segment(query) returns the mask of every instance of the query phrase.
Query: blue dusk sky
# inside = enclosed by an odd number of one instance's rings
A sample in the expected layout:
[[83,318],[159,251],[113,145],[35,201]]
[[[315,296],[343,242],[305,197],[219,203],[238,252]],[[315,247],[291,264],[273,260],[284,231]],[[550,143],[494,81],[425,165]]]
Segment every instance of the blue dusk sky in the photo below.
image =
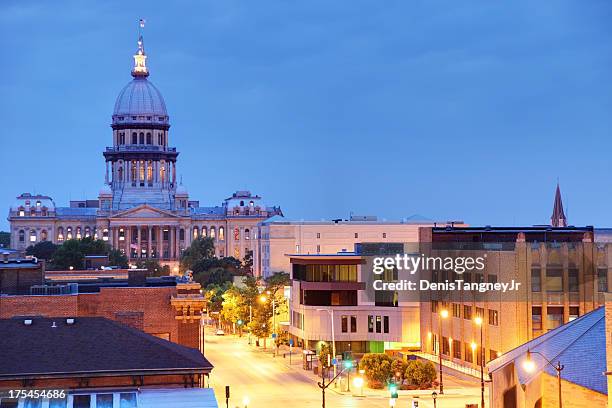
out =
[[[95,198],[104,180],[103,148],[112,144],[110,122],[116,95],[129,80],[140,17],[146,18],[145,44],[152,81],[164,95],[172,123],[170,141],[181,152],[177,168],[192,196],[204,205],[218,205],[234,191],[246,189],[263,196],[268,205],[280,205],[289,219],[347,218],[351,212],[395,219],[419,214],[435,220],[462,219],[473,225],[529,225],[550,222],[555,185],[559,178],[570,224],[611,226],[612,162],[612,2],[608,1],[299,1],[98,1],[6,1],[0,3],[0,96],[2,185],[0,203],[4,215],[18,194],[27,191],[52,195],[57,205],[67,205],[70,199]],[[0,229],[9,227],[3,215]]]

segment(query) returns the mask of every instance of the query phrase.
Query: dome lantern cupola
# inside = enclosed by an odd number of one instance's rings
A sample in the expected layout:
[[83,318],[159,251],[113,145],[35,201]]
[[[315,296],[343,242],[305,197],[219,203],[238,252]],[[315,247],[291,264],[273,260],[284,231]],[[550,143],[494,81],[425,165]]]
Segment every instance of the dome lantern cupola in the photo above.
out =
[[144,42],[142,34],[142,30],[144,26],[145,21],[141,18],[139,24],[139,29],[138,48],[136,54],[133,55],[134,61],[134,66],[131,73],[133,77],[147,77],[149,74],[148,70],[146,66],[146,59],[147,57],[144,48]]

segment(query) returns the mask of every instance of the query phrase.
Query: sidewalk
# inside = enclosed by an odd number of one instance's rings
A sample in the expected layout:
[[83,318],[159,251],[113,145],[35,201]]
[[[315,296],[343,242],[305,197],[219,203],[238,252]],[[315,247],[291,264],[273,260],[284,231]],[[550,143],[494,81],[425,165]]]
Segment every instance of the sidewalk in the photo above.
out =
[[[291,363],[289,363],[289,347],[284,345],[279,347],[275,357],[275,347],[272,339],[267,339],[265,351],[262,346],[264,342],[260,341],[260,347],[256,347],[256,339],[252,337],[251,345],[248,344],[248,335],[242,336],[227,334],[237,341],[243,342],[246,347],[250,348],[252,352],[267,354],[271,359],[275,359],[278,364],[286,368],[307,378],[315,384],[321,381],[321,377],[314,375],[313,371],[303,369],[302,364],[302,349],[297,347],[293,347],[291,353]],[[352,396],[358,398],[364,398],[389,399],[389,392],[386,388],[382,389],[371,389],[366,386],[361,389],[355,389],[352,380],[356,374],[354,371],[350,374],[351,380],[351,391],[341,391],[341,385],[347,378],[344,374],[340,376],[334,384],[330,386],[327,390],[340,395]],[[475,395],[475,390],[469,388],[444,384],[444,395],[438,397],[442,399],[462,398]],[[440,393],[438,389],[430,389],[426,390],[398,390],[398,396],[405,398],[418,396],[424,399],[430,399],[433,391]]]

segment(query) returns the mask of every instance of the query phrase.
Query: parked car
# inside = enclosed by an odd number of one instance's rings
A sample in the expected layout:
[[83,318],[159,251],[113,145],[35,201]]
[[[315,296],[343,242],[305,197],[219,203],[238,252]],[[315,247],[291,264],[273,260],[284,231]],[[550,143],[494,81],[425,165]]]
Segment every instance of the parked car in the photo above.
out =
[[218,336],[224,336],[225,334],[223,330],[219,329],[218,329],[215,334]]

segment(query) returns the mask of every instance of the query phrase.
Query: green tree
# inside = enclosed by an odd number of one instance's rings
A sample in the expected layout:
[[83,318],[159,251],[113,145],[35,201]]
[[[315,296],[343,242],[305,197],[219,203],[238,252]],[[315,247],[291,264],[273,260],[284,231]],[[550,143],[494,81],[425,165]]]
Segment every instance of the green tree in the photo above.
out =
[[51,269],[60,270],[66,270],[71,268],[79,269],[83,267],[84,261],[84,254],[81,245],[80,240],[75,239],[65,240],[63,244],[58,247],[53,256]]
[[170,269],[168,265],[161,265],[158,260],[151,259],[146,260],[141,260],[137,262],[136,267],[142,269],[147,269],[147,276],[153,277],[164,276],[168,276],[170,273]]
[[436,370],[432,362],[421,360],[413,360],[408,362],[405,372],[405,377],[409,384],[416,386],[422,389],[430,388],[433,382],[437,377]]
[[405,378],[405,374],[408,363],[403,360],[397,359],[392,361],[391,368],[393,378],[402,383]]
[[331,367],[332,351],[328,344],[324,343],[322,343],[318,355],[318,359],[320,367],[324,369]]
[[57,249],[56,245],[49,241],[42,241],[30,246],[26,249],[26,255],[30,255],[40,259],[48,260],[52,259],[54,254]]
[[364,369],[366,378],[368,381],[368,385],[372,388],[383,388],[392,375],[392,358],[384,353],[368,353],[363,356],[359,363],[360,369]]
[[264,350],[266,347],[266,339],[271,335],[271,329],[270,320],[272,316],[272,307],[271,302],[267,301],[265,302],[257,302],[257,306],[253,308],[253,321],[248,325],[250,332],[259,339],[263,338],[264,342]]
[[243,270],[246,274],[252,274],[253,260],[253,251],[251,250],[246,251],[246,252],[242,262],[242,266]]
[[10,233],[5,231],[0,231],[0,248],[9,248],[10,246]]
[[214,240],[209,237],[199,237],[201,238],[194,239],[189,247],[182,254],[180,262],[180,268],[181,272],[185,272],[187,270],[193,270],[195,264],[203,260],[209,260],[215,258],[215,251]]
[[128,266],[128,260],[127,256],[117,249],[110,249],[108,254],[109,258],[109,265],[114,266],[116,266],[120,268],[127,268]]
[[[233,332],[235,332],[236,323],[240,320],[244,321],[244,299],[240,289],[232,285],[222,296],[223,300],[222,302],[221,319],[231,324]],[[239,333],[241,336],[241,327],[239,327]]]

